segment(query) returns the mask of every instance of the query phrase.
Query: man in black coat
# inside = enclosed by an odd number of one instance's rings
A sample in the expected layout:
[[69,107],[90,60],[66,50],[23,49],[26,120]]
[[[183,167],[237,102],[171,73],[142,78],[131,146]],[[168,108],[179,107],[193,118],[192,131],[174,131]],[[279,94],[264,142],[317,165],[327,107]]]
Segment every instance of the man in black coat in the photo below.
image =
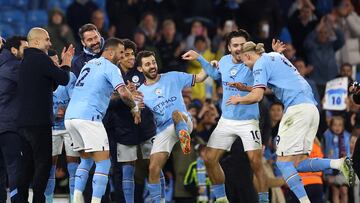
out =
[[17,109],[16,96],[18,80],[18,67],[23,56],[24,50],[28,45],[25,37],[15,36],[8,39],[3,49],[0,54],[0,141],[0,155],[2,160],[0,164],[2,169],[1,172],[0,189],[2,194],[0,196],[0,202],[6,202],[6,177],[5,166],[8,175],[8,179],[11,199],[16,196],[16,186],[17,168],[20,157],[20,140],[17,132],[16,121]]
[[45,202],[44,192],[46,187],[50,171],[52,158],[52,137],[51,128],[53,121],[53,113],[52,109],[53,101],[53,91],[60,85],[66,85],[69,80],[69,74],[72,58],[74,53],[74,49],[71,44],[68,49],[64,49],[62,55],[62,63],[59,69],[47,55],[47,52],[51,45],[50,38],[46,30],[39,28],[32,28],[29,32],[27,38],[29,46],[24,52],[24,58],[19,67],[18,100],[18,107],[19,111],[17,121],[21,142],[22,157],[18,175],[18,194],[16,198],[16,202],[27,202],[29,185],[32,181],[33,195],[33,202],[40,203]]
[[[360,139],[358,138],[356,142],[354,150],[352,159],[353,161],[353,167],[358,177],[360,177]],[[353,94],[352,97],[352,98],[355,103],[360,105],[360,83],[358,82],[354,82],[352,83],[351,83],[349,88],[349,92]],[[359,128],[359,126],[356,127]]]

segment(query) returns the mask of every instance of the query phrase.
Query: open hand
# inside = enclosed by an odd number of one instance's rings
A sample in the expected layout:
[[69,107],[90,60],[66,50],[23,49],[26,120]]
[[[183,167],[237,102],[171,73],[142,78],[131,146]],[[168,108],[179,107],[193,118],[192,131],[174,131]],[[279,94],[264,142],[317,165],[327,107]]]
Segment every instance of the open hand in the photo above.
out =
[[64,47],[62,51],[61,58],[62,56],[62,62],[61,66],[66,65],[70,67],[71,66],[71,62],[73,58],[75,51],[75,49],[73,45],[71,43],[68,48]]
[[248,91],[248,86],[244,85],[243,83],[237,82],[230,82],[228,83],[230,87],[234,87],[241,91]]
[[239,95],[235,95],[237,96],[231,96],[226,103],[226,105],[236,105],[240,102],[241,96]]
[[275,52],[280,53],[281,53],[286,50],[286,46],[285,43],[281,42],[283,41],[273,39],[272,42],[272,48]]

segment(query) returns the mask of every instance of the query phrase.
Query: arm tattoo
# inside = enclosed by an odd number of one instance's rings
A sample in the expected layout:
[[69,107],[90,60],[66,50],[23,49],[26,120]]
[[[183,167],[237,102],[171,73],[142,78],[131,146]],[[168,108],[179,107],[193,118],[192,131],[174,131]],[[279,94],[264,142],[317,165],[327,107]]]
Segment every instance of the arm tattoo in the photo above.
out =
[[130,92],[126,87],[127,86],[122,86],[118,88],[118,91],[123,102],[132,109],[132,108],[136,106],[136,104],[131,93]]

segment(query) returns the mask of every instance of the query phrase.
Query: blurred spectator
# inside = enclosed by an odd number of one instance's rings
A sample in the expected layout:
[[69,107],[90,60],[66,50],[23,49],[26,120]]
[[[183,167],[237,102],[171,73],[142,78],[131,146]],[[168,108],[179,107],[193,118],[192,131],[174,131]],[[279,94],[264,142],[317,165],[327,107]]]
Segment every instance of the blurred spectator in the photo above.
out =
[[105,13],[101,10],[97,10],[93,12],[91,18],[91,23],[95,25],[102,36],[106,39],[115,36],[115,26],[111,26],[108,30],[105,26]]
[[238,29],[238,27],[235,22],[236,21],[230,20],[226,20],[228,21],[225,21],[222,27],[219,27],[218,26],[216,35],[212,38],[211,49],[212,52],[216,54],[216,58],[219,59],[224,55],[225,55],[225,36],[229,33]]
[[[89,0],[74,0],[74,2],[68,6],[66,13],[66,18],[69,19],[69,25],[74,33],[78,32],[79,28],[85,24],[90,22],[92,13],[98,9],[98,7],[93,1]],[[80,37],[77,35],[75,35],[75,39],[80,42]]]
[[215,106],[211,102],[211,100],[208,100],[204,102],[203,106],[198,115],[198,118],[199,122],[197,128],[197,134],[200,138],[206,142],[208,141],[211,134],[214,130],[217,124],[217,121],[219,117],[219,114]]
[[151,45],[154,45],[157,40],[157,19],[154,13],[150,12],[148,12],[144,14],[141,21],[139,25],[139,27],[143,32],[145,34],[147,43]]
[[358,0],[353,0],[351,1],[354,7],[354,11],[359,15],[360,15],[360,1]]
[[204,26],[202,22],[198,20],[194,20],[192,23],[190,33],[187,37],[186,40],[186,45],[185,50],[191,50],[195,49],[195,37],[197,36],[201,36],[205,37],[207,44],[208,42],[208,47],[210,44],[210,40],[208,37],[208,31],[206,27]]
[[[209,77],[202,83],[199,83],[194,85],[192,88],[193,95],[192,99],[198,99],[204,102],[206,98],[211,98],[213,94],[213,91],[215,91],[215,84],[213,79]],[[208,45],[205,37],[200,35],[195,37],[194,45],[195,47],[195,51],[201,55],[208,61],[210,61],[215,60],[215,54],[211,52],[211,50]],[[188,62],[187,73],[195,74],[201,71],[202,69],[201,64],[197,61],[193,60],[195,61],[190,61]]]
[[0,35],[0,52],[1,52],[5,43],[5,41]]
[[110,27],[114,25],[116,32],[115,36],[119,38],[132,38],[133,35],[136,29],[138,24],[139,16],[141,14],[140,9],[141,2],[137,0],[106,0],[106,10],[108,14],[110,23]]
[[278,134],[279,125],[282,117],[284,113],[284,105],[280,102],[275,102],[271,104],[269,110],[269,114],[271,122],[271,132],[272,138],[271,140],[275,138]]
[[156,45],[156,46],[159,51],[159,56],[161,57],[162,67],[160,67],[160,72],[165,73],[165,72],[174,71],[180,71],[185,72],[184,65],[180,58],[181,53],[184,51],[185,45],[186,44],[182,43],[180,38],[176,33],[176,26],[174,21],[170,19],[166,19],[162,24],[161,39]]
[[66,21],[65,17],[63,13],[60,9],[54,8],[56,9],[51,10],[49,14],[49,22],[47,27],[45,28],[48,32],[52,42],[52,47],[56,52],[60,54],[61,53],[63,48],[68,46],[71,44],[76,45],[76,44],[72,30],[71,30]]
[[301,58],[297,58],[291,62],[293,63],[293,64],[296,68],[300,74],[302,76],[303,76],[310,86],[311,86],[313,94],[315,99],[318,104],[318,108],[320,108],[321,100],[315,81],[307,77],[313,70],[313,67],[311,66],[306,66],[305,61]]
[[354,10],[354,8],[350,0],[336,0],[335,6],[330,16],[332,21],[337,24],[340,30],[344,31],[345,44],[342,48],[339,53],[339,63],[360,64],[360,41],[359,43],[360,37],[360,17]]
[[135,43],[137,47],[138,52],[145,50],[152,51],[156,54],[155,56],[157,63],[159,67],[162,67],[162,62],[160,58],[160,55],[157,49],[153,46],[149,44],[148,45],[147,39],[144,32],[141,30],[137,30],[133,35],[133,40]]
[[212,200],[211,191],[211,185],[210,181],[206,172],[206,169],[204,161],[206,153],[206,146],[204,143],[200,143],[195,145],[195,151],[196,149],[198,155],[197,160],[193,162],[190,164],[185,176],[184,182],[184,186],[186,190],[190,192],[193,196],[197,198],[197,202],[200,203],[206,203]]
[[[322,178],[323,174],[322,172],[305,172],[303,173],[299,173],[300,176],[305,187],[306,192],[309,197],[311,203],[323,203],[323,197],[324,193],[323,190],[323,182]],[[323,151],[322,153],[321,145],[320,141],[316,138],[315,138],[312,150],[309,156],[309,158],[323,158],[324,156]],[[299,202],[294,193],[289,190],[287,194],[286,201],[288,203],[297,203]]]
[[311,3],[310,1],[305,1],[308,2],[305,4],[301,4],[301,7],[296,10],[294,14],[290,17],[288,24],[288,28],[292,37],[292,41],[294,46],[298,53],[298,56],[305,57],[305,54],[303,46],[304,41],[306,37],[315,27],[317,23],[317,18],[315,14],[314,13],[314,7]]
[[[325,157],[330,158],[335,158],[349,157],[351,156],[350,151],[350,135],[345,129],[345,120],[341,117],[335,116],[331,118],[329,128],[324,134],[325,147],[324,149],[325,153]],[[331,186],[332,194],[332,202],[348,202],[348,188],[346,185],[345,177],[340,173],[334,171],[330,171],[328,177],[328,181]]]
[[308,63],[314,66],[314,71],[309,74],[310,78],[314,80],[318,88],[320,98],[322,98],[324,94],[326,82],[336,77],[339,71],[336,63],[335,56],[335,52],[341,48],[344,44],[344,37],[342,32],[334,27],[335,25],[330,21],[328,16],[324,16],[319,23],[314,31],[311,32],[307,37],[304,43],[304,47],[308,61]]

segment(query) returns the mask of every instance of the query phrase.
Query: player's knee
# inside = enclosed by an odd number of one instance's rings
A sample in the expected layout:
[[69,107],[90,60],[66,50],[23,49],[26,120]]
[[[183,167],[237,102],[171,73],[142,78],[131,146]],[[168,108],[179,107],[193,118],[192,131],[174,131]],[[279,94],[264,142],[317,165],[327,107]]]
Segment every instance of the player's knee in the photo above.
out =
[[211,167],[216,164],[218,163],[218,161],[216,157],[217,156],[213,156],[215,155],[211,153],[207,153],[204,158],[204,162],[207,167]]
[[154,163],[150,163],[149,166],[149,173],[152,174],[160,174],[161,169],[159,165],[159,164]]

